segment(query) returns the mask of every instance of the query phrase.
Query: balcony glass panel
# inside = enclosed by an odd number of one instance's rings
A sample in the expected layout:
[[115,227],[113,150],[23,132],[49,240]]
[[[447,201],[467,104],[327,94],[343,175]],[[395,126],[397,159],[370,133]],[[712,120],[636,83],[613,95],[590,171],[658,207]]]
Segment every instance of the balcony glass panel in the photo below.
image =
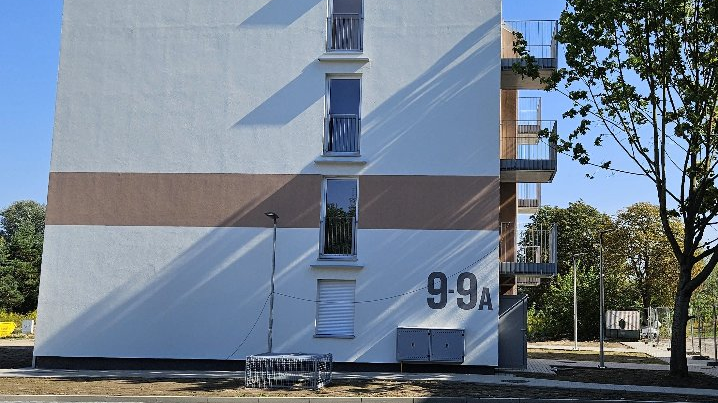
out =
[[356,179],[330,179],[326,179],[322,228],[321,251],[321,257],[350,257],[356,255],[356,243],[358,184]]
[[328,109],[329,113],[326,119],[324,150],[325,155],[359,155],[359,138],[361,129],[360,112],[360,79],[329,78]]

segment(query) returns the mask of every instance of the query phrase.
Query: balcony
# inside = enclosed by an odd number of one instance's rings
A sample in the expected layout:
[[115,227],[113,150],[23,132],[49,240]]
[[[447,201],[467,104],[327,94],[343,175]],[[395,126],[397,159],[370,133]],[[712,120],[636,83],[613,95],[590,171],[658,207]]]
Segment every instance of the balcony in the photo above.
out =
[[541,205],[541,183],[519,183],[517,186],[517,208],[519,214],[535,214]]
[[326,119],[325,134],[324,155],[329,156],[358,156],[360,153],[359,144],[359,140],[361,121],[358,115],[354,114],[330,114]]
[[531,20],[527,21],[506,21],[502,23],[501,38],[502,42],[501,59],[502,74],[501,79],[501,89],[545,89],[539,80],[534,80],[528,77],[523,77],[512,70],[514,63],[524,63],[514,51],[514,42],[520,35],[526,42],[526,48],[529,54],[535,58],[535,62],[539,70],[539,75],[543,78],[548,77],[557,69],[558,59],[557,43],[555,39],[558,25],[556,20]]
[[530,278],[534,280],[538,278],[553,277],[557,272],[557,228],[555,224],[548,228],[540,226],[536,227],[528,227],[518,231],[514,223],[501,223],[499,252],[500,262],[500,274],[514,276],[523,280]]
[[358,13],[335,13],[327,19],[327,30],[328,34],[327,43],[327,52],[361,52],[363,49],[363,17]]
[[557,136],[557,126],[556,121],[532,120],[515,120],[513,121],[502,121],[501,126],[500,163],[501,172],[500,177],[502,182],[545,183],[551,182],[555,175],[557,167],[557,156],[556,143],[549,139]]

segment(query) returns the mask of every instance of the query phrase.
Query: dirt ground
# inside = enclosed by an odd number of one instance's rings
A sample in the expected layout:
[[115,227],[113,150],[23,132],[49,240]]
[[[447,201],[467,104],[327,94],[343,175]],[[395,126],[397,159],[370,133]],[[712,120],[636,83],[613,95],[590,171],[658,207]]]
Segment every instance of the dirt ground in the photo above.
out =
[[133,396],[140,395],[145,396],[174,395],[178,396],[255,397],[259,396],[276,397],[322,396],[399,397],[409,396],[416,397],[432,396],[451,397],[477,397],[488,398],[492,397],[537,398],[578,398],[600,400],[614,400],[618,397],[635,400],[699,402],[715,402],[715,398],[690,396],[645,394],[607,391],[577,390],[521,387],[519,378],[502,385],[487,385],[453,382],[421,381],[404,382],[373,380],[334,380],[329,386],[317,391],[301,390],[271,390],[245,389],[243,379],[183,379],[179,380],[137,379],[58,379],[36,378],[0,378],[0,390],[7,394],[94,395]]
[[594,368],[582,368],[570,367],[558,367],[556,375],[525,373],[518,373],[517,376],[535,378],[548,379],[577,382],[586,382],[629,385],[656,386],[693,388],[718,390],[718,379],[709,375],[698,373],[690,373],[689,378],[681,379],[671,377],[668,371],[632,370],[611,368],[610,370]]
[[[554,341],[544,341],[532,343],[532,344],[543,345],[551,345],[573,347],[575,342],[572,340],[556,340]],[[578,344],[579,348],[582,347],[600,347],[600,341],[579,341]],[[607,341],[604,343],[604,347],[609,348],[625,348],[626,346],[619,342],[611,341]]]
[[[336,379],[329,386],[317,391],[295,390],[269,390],[245,389],[243,379],[148,379],[134,378],[118,379],[96,378],[0,378],[0,391],[4,394],[93,395],[127,396],[140,395],[215,396],[219,397],[262,396],[280,397],[287,396],[354,396],[377,397],[428,396],[465,397],[566,398],[580,398],[600,400],[610,400],[619,397],[626,399],[660,401],[715,402],[715,398],[671,395],[660,396],[649,394],[606,391],[573,390],[529,387],[520,385],[528,380],[517,378],[508,378],[503,385],[485,385],[470,383],[427,381],[352,380]],[[632,371],[567,368],[561,368],[555,376],[535,374],[517,374],[518,376],[583,382],[616,383],[661,386],[675,386],[718,389],[718,380],[701,374],[692,374],[688,380],[676,380],[669,378],[667,372],[651,371]],[[31,366],[32,347],[14,347],[0,347],[0,368],[18,368]]]
[[[528,357],[535,359],[546,359],[574,361],[590,361],[599,362],[599,353],[595,351],[552,350],[548,349],[528,349]],[[665,364],[665,362],[657,358],[652,357],[648,354],[636,352],[622,352],[604,351],[604,360],[608,362],[627,363],[654,364]]]

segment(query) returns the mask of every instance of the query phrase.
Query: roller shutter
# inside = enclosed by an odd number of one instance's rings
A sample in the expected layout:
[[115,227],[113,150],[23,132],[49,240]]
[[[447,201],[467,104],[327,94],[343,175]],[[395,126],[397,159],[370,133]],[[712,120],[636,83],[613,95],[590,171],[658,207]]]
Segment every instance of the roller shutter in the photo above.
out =
[[316,326],[316,336],[325,337],[354,337],[354,307],[355,281],[337,280],[318,280],[318,296]]

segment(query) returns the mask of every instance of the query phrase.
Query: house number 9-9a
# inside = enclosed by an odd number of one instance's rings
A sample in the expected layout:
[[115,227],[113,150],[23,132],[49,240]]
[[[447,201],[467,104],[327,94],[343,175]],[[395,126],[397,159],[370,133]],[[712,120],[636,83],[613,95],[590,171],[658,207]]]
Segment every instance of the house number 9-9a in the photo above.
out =
[[446,275],[441,272],[432,272],[428,278],[428,293],[432,296],[427,298],[428,306],[432,309],[442,309],[446,307],[448,300],[448,295],[455,292],[460,295],[456,300],[457,306],[464,310],[470,310],[476,308],[478,302],[478,309],[483,310],[485,306],[489,310],[493,310],[489,289],[483,286],[480,299],[478,295],[477,278],[472,272],[464,272],[459,275],[456,282],[456,290],[452,289],[448,289],[448,280]]

